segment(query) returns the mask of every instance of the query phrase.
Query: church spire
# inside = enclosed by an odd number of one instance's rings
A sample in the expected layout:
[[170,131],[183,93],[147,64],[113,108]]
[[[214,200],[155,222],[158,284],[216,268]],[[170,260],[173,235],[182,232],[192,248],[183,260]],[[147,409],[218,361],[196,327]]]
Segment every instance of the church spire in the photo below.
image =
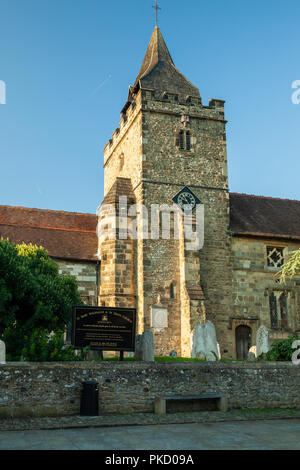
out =
[[153,33],[145,56],[140,70],[136,80],[134,86],[131,90],[135,92],[140,88],[153,89],[158,92],[168,92],[186,96],[188,95],[200,97],[199,90],[180,73],[175,66],[169,51],[159,28],[156,26]]

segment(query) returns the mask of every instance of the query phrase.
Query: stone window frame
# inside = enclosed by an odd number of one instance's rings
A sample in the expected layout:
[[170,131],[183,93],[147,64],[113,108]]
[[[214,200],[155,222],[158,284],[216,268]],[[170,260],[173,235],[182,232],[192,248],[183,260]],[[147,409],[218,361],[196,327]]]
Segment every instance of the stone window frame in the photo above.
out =
[[[180,152],[192,153],[192,140],[193,134],[191,130],[189,129],[180,129],[176,131],[176,134],[174,139],[175,141],[175,145]],[[183,135],[183,144],[181,147],[181,135]]]
[[279,271],[281,266],[275,266],[269,265],[268,258],[268,249],[271,248],[275,249],[282,250],[283,258],[283,263],[285,263],[287,259],[288,250],[288,246],[286,244],[282,244],[274,243],[270,242],[265,244],[265,269],[271,271],[275,271],[275,272]]
[[[269,292],[269,322],[271,330],[290,330],[292,322],[292,300],[294,297],[292,292],[288,290],[284,289],[274,289]],[[276,317],[277,323],[275,326],[272,322],[271,299],[272,299],[273,303],[275,298]],[[286,315],[284,319],[282,312],[281,303],[281,299],[283,295],[286,297]]]

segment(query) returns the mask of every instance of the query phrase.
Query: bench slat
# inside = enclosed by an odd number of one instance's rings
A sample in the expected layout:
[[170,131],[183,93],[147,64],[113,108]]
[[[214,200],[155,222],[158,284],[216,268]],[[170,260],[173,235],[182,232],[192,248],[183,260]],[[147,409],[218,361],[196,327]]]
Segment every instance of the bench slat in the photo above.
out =
[[180,401],[189,400],[193,400],[212,399],[219,399],[223,397],[223,395],[219,394],[204,394],[200,395],[184,395],[164,396],[160,397],[166,400],[174,400]]

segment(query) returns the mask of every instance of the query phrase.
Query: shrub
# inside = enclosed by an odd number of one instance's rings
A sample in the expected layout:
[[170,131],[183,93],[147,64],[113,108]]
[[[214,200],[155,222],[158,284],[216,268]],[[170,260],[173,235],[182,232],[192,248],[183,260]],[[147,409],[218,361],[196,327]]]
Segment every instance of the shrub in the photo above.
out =
[[81,361],[86,360],[86,358],[89,348],[85,348],[82,350],[78,350],[77,356],[73,345],[65,345],[64,338],[64,333],[60,331],[49,335],[45,330],[34,330],[30,336],[24,336],[25,344],[22,350],[22,356],[24,361],[35,362],[50,362],[73,361]]
[[293,343],[298,340],[299,342],[300,338],[299,336],[291,336],[285,340],[277,341],[272,344],[271,347],[270,351],[267,353],[265,357],[267,361],[290,361],[292,360],[292,356],[295,351],[292,347]]

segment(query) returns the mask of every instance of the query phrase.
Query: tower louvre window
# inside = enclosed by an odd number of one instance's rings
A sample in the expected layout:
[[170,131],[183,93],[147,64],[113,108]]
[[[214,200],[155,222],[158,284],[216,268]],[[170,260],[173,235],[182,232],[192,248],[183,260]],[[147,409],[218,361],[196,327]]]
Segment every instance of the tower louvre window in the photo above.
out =
[[185,140],[184,137],[184,131],[180,131],[179,136],[179,148],[183,150],[185,149],[184,140]]
[[188,130],[186,133],[186,150],[188,150],[188,152],[191,148],[191,138],[190,133]]
[[191,151],[191,135],[190,131],[185,131],[181,130],[179,133],[178,137],[176,140],[176,144],[179,148],[181,150]]

